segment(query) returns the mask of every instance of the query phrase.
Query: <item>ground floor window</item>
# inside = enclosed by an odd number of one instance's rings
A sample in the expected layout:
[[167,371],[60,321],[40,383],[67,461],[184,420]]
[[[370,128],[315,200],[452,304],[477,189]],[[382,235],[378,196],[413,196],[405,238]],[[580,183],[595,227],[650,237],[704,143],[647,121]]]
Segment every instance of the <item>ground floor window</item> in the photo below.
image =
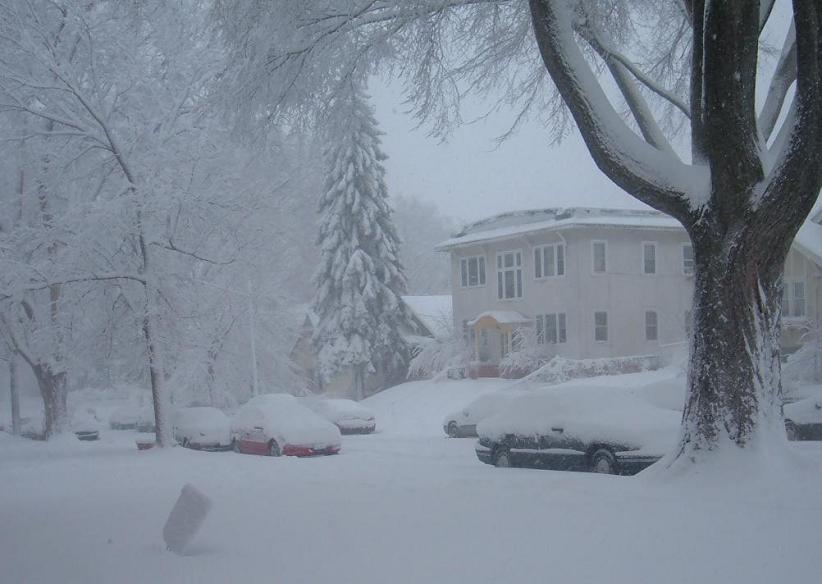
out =
[[608,342],[608,313],[604,311],[598,311],[594,313],[594,337],[596,342]]
[[645,311],[645,330],[646,340],[651,341],[656,341],[658,338],[658,316],[656,311]]
[[555,343],[565,343],[567,339],[566,313],[548,313],[550,314],[537,315],[535,320],[537,344]]
[[806,285],[804,280],[785,280],[783,289],[782,304],[782,315],[786,318],[804,318],[806,315]]

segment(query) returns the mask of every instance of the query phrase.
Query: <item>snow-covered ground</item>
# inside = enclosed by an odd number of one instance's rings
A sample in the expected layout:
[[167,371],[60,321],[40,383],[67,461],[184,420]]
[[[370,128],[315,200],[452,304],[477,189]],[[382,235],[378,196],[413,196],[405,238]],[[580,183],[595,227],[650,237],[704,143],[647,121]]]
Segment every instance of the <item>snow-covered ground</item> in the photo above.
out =
[[[104,432],[98,443],[82,443],[70,437],[50,443],[34,443],[0,434],[0,583],[174,582],[379,583],[520,583],[543,582],[636,584],[814,582],[822,570],[817,538],[822,524],[822,443],[791,444],[804,462],[776,466],[791,468],[790,476],[761,474],[752,482],[730,470],[674,481],[655,476],[620,477],[519,469],[496,469],[476,461],[472,439],[447,439],[442,433],[442,417],[480,394],[511,382],[497,381],[412,382],[386,391],[365,402],[379,416],[377,434],[344,437],[341,455],[307,459],[261,457],[175,449],[137,452],[132,431]],[[160,532],[183,484],[192,483],[212,500],[212,511],[185,557],[166,552]]]

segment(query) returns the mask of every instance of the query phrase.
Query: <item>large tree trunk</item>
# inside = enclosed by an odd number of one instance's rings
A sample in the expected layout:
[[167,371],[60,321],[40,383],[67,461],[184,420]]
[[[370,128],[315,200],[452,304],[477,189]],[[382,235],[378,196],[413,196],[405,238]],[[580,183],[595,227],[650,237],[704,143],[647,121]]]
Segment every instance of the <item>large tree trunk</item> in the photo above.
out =
[[48,365],[38,364],[32,368],[44,403],[44,438],[48,439],[69,429],[67,403],[66,373],[62,371],[54,373]]
[[755,444],[758,436],[765,433],[783,440],[785,435],[779,406],[781,402],[780,355],[782,268],[785,252],[762,253],[760,240],[753,230],[742,228],[729,234],[692,233],[696,264],[693,309],[693,336],[691,340],[691,360],[688,378],[688,395],[684,410],[681,438],[677,454],[693,461],[702,452],[716,449],[724,442],[743,447]]
[[20,406],[19,397],[19,382],[17,372],[17,358],[15,352],[11,352],[9,359],[9,378],[10,400],[12,432],[13,435],[19,435],[21,431]]

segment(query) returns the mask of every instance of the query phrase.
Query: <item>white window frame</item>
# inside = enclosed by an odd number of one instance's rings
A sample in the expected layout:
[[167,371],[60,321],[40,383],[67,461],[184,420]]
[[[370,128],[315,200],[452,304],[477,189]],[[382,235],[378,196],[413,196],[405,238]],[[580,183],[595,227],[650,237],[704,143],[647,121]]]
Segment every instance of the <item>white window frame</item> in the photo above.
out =
[[[591,268],[591,273],[595,275],[608,274],[608,245],[606,240],[591,240],[591,257],[592,261]],[[603,248],[604,271],[596,271],[596,248],[597,244],[602,244]]]
[[[567,269],[567,262],[566,247],[564,243],[559,242],[555,243],[540,245],[534,247],[534,277],[537,281],[565,276]],[[545,270],[545,253],[550,248],[553,259],[554,274],[550,275],[546,275]],[[561,253],[562,257],[562,273],[559,269],[560,265],[559,258],[560,254],[559,249],[562,249]],[[540,274],[536,275],[538,266]]]
[[[460,264],[459,268],[460,274],[460,288],[476,288],[485,287],[487,280],[487,264],[485,255],[474,255],[460,258]],[[477,284],[470,284],[470,260],[477,260]],[[463,261],[465,264],[465,272],[466,278],[464,285],[462,280],[463,270]],[[483,277],[482,281],[479,279],[481,274]],[[480,263],[481,263],[484,268],[480,269]]]
[[[790,279],[784,279],[783,284],[782,311],[783,319],[790,321],[802,320],[807,318],[808,314],[808,291],[807,280],[800,278],[794,278]],[[797,314],[796,303],[800,297],[802,301],[802,312]],[[803,291],[802,297],[796,295],[798,283]]]
[[[659,313],[655,310],[645,310],[645,340],[649,342],[658,342],[659,338]],[[649,324],[649,316],[653,314],[653,324]],[[649,331],[653,329],[653,337],[649,336]]]
[[[498,300],[505,301],[514,301],[524,298],[525,292],[525,283],[523,274],[525,259],[524,254],[522,249],[514,249],[496,253],[495,263],[497,278],[497,294]],[[506,271],[513,271],[514,275],[514,296],[508,297],[504,296],[505,286],[505,277],[504,275]],[[513,254],[514,258],[514,265],[511,267],[504,267],[504,257],[509,254]],[[516,259],[518,253],[519,255],[519,265],[516,264]],[[499,287],[502,283],[502,289]],[[503,292],[502,296],[499,292]],[[499,280],[502,276],[502,281]]]
[[[557,344],[563,344],[567,343],[567,317],[565,312],[550,313],[540,314],[536,316],[536,341],[538,345]],[[553,327],[549,330],[549,317],[553,317]],[[552,330],[552,334],[548,332]]]
[[[641,244],[641,273],[644,275],[656,275],[658,272],[658,244],[654,241],[643,241]],[[650,246],[653,250],[653,272],[646,271],[646,246]]]
[[[594,341],[598,343],[607,343],[609,340],[608,327],[609,329],[608,318],[608,311],[603,310],[593,311],[593,321]],[[605,314],[605,325],[597,325],[597,314]],[[605,333],[605,338],[601,339],[597,338],[597,329],[604,327]]]
[[[695,271],[695,258],[693,254],[693,245],[690,243],[682,243],[680,247],[681,273],[687,276],[693,275]],[[691,261],[690,272],[686,267],[685,249],[691,249],[691,256],[690,263]]]

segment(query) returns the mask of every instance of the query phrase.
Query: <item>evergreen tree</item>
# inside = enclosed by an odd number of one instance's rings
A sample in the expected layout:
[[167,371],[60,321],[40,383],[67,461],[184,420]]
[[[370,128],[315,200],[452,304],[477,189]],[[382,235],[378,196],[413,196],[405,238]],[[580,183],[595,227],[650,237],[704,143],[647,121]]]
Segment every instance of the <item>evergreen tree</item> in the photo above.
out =
[[327,380],[338,372],[350,371],[352,375],[352,395],[356,400],[363,397],[368,373],[377,373],[383,382],[395,379],[405,371],[409,357],[409,349],[401,334],[401,328],[412,328],[410,314],[399,296],[405,291],[406,281],[398,255],[399,240],[392,221],[382,163],[386,157],[380,148],[379,129],[365,91],[359,83],[350,82],[332,104],[328,121],[327,172],[325,190],[319,204],[321,216],[318,242],[321,249],[321,261],[315,279],[317,291],[313,307],[320,320],[313,336],[322,378]]

